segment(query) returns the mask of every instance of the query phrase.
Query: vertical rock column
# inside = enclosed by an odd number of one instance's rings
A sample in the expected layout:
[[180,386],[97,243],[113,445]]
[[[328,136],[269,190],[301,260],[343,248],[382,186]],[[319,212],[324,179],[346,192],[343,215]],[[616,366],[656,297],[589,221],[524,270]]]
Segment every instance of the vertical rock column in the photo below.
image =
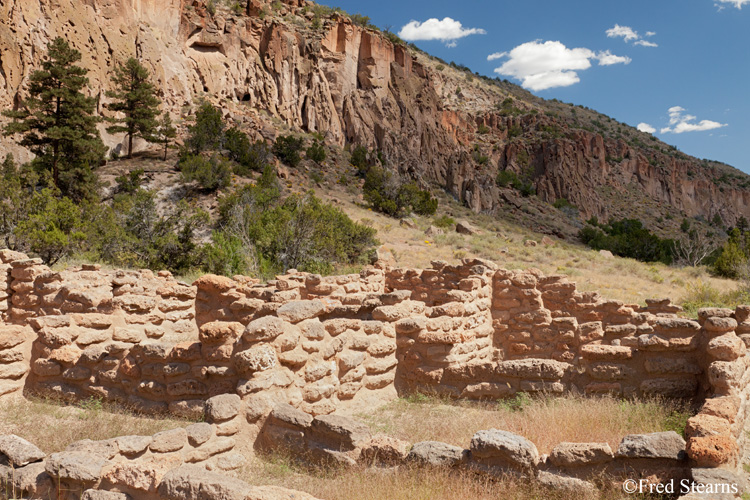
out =
[[[749,359],[745,343],[734,333],[738,326],[734,311],[727,309],[712,309],[699,310],[699,319],[704,337],[709,388],[709,396],[699,414],[689,419],[685,432],[688,438],[687,451],[688,455],[699,467],[728,467],[733,468],[739,466],[740,444],[745,444],[744,427],[748,401],[747,386],[750,382]],[[748,318],[742,309],[739,313],[739,319],[743,322]]]

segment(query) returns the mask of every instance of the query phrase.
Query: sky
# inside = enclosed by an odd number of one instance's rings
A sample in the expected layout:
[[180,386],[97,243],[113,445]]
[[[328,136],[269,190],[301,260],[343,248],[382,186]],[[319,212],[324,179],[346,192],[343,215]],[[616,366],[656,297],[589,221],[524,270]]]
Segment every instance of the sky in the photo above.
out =
[[538,96],[586,106],[625,123],[656,135],[660,139],[695,157],[722,161],[750,174],[750,0],[631,0],[627,1],[589,0],[570,2],[559,0],[380,0],[376,2],[334,0],[329,4],[370,17],[374,25],[389,29],[432,55],[464,65],[480,74],[508,79]]

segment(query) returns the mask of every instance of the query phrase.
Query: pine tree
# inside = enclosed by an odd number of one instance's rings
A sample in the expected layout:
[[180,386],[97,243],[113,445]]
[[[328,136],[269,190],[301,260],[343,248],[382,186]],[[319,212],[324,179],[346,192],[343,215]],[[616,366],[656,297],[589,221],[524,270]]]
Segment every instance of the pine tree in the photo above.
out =
[[96,126],[100,118],[95,116],[96,100],[85,95],[82,91],[88,84],[87,69],[75,65],[81,58],[80,52],[71,48],[65,40],[59,37],[48,44],[48,55],[41,68],[30,75],[29,98],[21,103],[20,109],[3,111],[4,115],[14,120],[3,128],[3,135],[8,136],[18,134],[22,136],[19,144],[30,149],[37,157],[34,165],[52,173],[52,182],[64,195],[69,195],[77,199],[93,196],[93,168],[97,167],[104,158],[105,149]]
[[164,159],[166,162],[169,144],[176,136],[176,129],[173,125],[169,113],[164,111],[160,120],[159,120],[156,132],[156,137],[159,143],[164,145]]
[[106,92],[107,97],[116,100],[107,106],[110,110],[124,114],[122,118],[110,118],[106,120],[114,124],[106,129],[109,134],[126,133],[128,141],[128,158],[132,158],[134,137],[139,137],[151,142],[157,142],[155,135],[158,124],[156,118],[159,114],[158,108],[161,102],[156,96],[156,88],[149,80],[148,70],[141,65],[137,59],[129,58],[126,63],[115,68],[115,74],[112,80],[117,89]]

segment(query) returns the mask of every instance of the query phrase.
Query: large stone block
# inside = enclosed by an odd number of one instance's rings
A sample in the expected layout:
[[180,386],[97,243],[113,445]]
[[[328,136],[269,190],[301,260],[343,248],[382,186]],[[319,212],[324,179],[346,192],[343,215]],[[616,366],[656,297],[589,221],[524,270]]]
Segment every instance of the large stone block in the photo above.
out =
[[321,300],[302,300],[300,301],[292,301],[282,305],[277,312],[278,317],[286,321],[293,323],[298,323],[302,321],[318,317],[325,312],[325,306]]
[[510,432],[494,429],[478,431],[472,438],[470,448],[472,461],[482,465],[506,467],[514,469],[528,470],[535,468],[539,460],[539,454],[537,448],[532,442],[521,436]]
[[614,458],[613,453],[608,443],[575,443],[563,442],[554,447],[550,454],[549,459],[552,464],[558,467],[570,468],[586,466],[608,462]]
[[12,466],[17,467],[21,467],[33,462],[37,462],[45,458],[46,454],[37,447],[28,441],[18,436],[12,434],[0,436],[0,455],[5,455]]
[[88,483],[94,483],[101,479],[103,470],[109,462],[101,457],[87,453],[79,452],[61,452],[50,455],[47,460],[45,468],[46,472],[52,476],[60,479]]
[[366,441],[370,440],[371,434],[368,426],[352,418],[338,415],[322,415],[315,418],[312,423],[309,437],[313,440],[325,445],[326,447],[337,450],[350,450],[361,447]]
[[633,458],[649,458],[662,459],[683,460],[687,458],[685,453],[686,443],[684,439],[674,431],[635,435],[628,435],[624,437],[617,451],[617,457]]
[[545,359],[523,359],[525,360],[502,361],[497,363],[496,372],[500,375],[513,377],[552,380],[558,380],[564,377],[571,365],[567,363]]
[[466,462],[470,452],[459,447],[436,441],[425,441],[414,444],[407,456],[405,460],[427,465],[454,467]]

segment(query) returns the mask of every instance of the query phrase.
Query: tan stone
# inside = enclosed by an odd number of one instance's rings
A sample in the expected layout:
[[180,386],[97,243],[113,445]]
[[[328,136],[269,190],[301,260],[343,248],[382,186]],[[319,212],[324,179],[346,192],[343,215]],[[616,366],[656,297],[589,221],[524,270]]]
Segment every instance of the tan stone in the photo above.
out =
[[737,445],[734,439],[728,436],[707,436],[703,437],[694,437],[690,438],[687,444],[687,455],[700,467],[718,467],[722,465],[733,463],[736,459],[737,449]]

